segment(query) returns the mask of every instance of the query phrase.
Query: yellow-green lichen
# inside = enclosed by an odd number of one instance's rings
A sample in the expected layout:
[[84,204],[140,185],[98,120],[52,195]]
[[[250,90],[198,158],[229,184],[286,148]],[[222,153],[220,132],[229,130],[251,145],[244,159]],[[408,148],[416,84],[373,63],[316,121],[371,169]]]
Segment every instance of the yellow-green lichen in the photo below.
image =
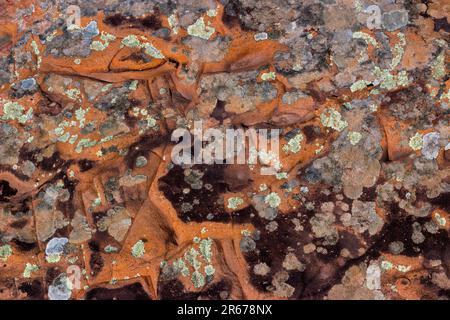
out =
[[95,51],[101,51],[105,50],[108,46],[110,44],[105,43],[105,44],[99,41],[95,40],[90,44],[90,48]]
[[370,35],[366,33],[362,32],[354,32],[352,36],[353,36],[354,39],[363,39],[366,43],[371,45],[375,47],[379,46],[378,45],[377,41]]
[[443,50],[436,58],[431,68],[433,77],[434,78],[438,80],[444,77],[445,77],[446,73],[445,62],[445,50]]
[[296,153],[300,151],[301,147],[301,143],[303,140],[304,139],[302,134],[300,133],[298,133],[285,144],[282,149],[286,153]]
[[390,67],[391,70],[398,66],[403,56],[404,51],[404,47],[406,44],[406,39],[404,34],[400,32],[397,35],[399,39],[399,42],[394,46],[393,51],[394,56],[391,62]]
[[[128,35],[121,41],[122,45],[127,47],[134,48],[140,48],[144,49],[145,53],[157,59],[163,59],[164,55],[155,47],[150,43],[146,42],[142,42],[134,35]],[[142,39],[145,40],[145,38]]]
[[217,16],[217,9],[213,8],[215,9],[211,9],[207,10],[206,14],[210,17],[214,17]]
[[23,277],[26,278],[31,278],[31,273],[39,270],[39,266],[38,266],[34,264],[26,263],[25,269],[24,269],[23,273]]
[[65,91],[67,97],[68,97],[72,100],[81,100],[81,94],[80,90],[76,88],[72,88]]
[[412,149],[416,151],[422,149],[423,143],[423,135],[419,133],[417,133],[412,137],[411,137],[409,141],[409,145]]
[[372,83],[369,81],[363,80],[359,80],[352,84],[350,88],[351,92],[353,92],[361,90],[367,87],[367,86]]
[[19,123],[23,124],[25,123],[33,118],[33,108],[29,108],[29,109],[25,114],[24,111],[24,107],[18,103],[16,102],[4,100],[0,99],[0,103],[4,104],[3,105],[3,116],[0,117],[1,120],[18,120]]
[[203,17],[201,17],[197,19],[195,23],[187,27],[187,32],[189,35],[198,37],[207,40],[214,34],[215,30],[214,28],[210,26],[205,24]]
[[350,142],[352,145],[356,145],[361,139],[362,137],[361,133],[354,131],[352,131],[348,133],[348,137]]
[[332,108],[328,108],[323,112],[321,113],[320,118],[322,125],[326,127],[329,127],[340,132],[348,126],[348,123],[342,117],[340,113],[334,109]]
[[117,38],[113,35],[105,32],[102,32],[100,37],[103,42],[96,40],[91,43],[90,48],[93,50],[98,51],[102,51],[106,49],[109,45],[110,42],[115,40]]
[[169,16],[168,19],[168,23],[174,34],[178,34],[179,30],[178,23],[178,19],[176,14],[175,12]]
[[228,203],[227,207],[230,209],[234,210],[236,209],[244,203],[243,199],[239,197],[231,197],[228,199]]
[[261,76],[261,80],[266,81],[272,81],[276,79],[276,73],[274,72],[265,72],[267,73],[262,73]]

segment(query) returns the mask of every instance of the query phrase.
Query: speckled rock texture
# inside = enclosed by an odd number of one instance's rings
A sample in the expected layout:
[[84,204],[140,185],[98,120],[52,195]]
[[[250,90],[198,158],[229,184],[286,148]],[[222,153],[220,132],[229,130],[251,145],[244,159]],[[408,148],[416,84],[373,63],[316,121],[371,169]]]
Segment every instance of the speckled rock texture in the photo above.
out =
[[[293,299],[450,299],[450,133],[449,26],[450,4],[449,0],[299,0],[0,0],[0,299]],[[172,162],[173,132],[181,127],[194,132],[194,122],[201,120],[205,129],[279,129],[279,161],[276,175],[261,175],[261,164],[207,164],[179,165]]]

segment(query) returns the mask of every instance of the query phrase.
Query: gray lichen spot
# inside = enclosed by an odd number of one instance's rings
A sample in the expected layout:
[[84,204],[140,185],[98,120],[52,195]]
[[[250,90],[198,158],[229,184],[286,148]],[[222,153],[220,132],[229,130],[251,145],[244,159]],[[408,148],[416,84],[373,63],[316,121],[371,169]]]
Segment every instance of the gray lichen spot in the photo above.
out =
[[49,286],[48,291],[48,298],[51,300],[69,300],[71,296],[72,292],[71,284],[65,273],[62,273],[57,277],[53,280],[52,284]]
[[240,248],[242,252],[247,253],[252,251],[256,249],[256,242],[250,237],[246,236],[242,238],[240,242]]
[[431,132],[424,135],[422,141],[423,139],[423,144],[422,149],[421,151],[425,158],[431,160],[437,158],[437,157],[439,153],[439,142],[440,136],[439,132]]
[[69,241],[68,239],[63,237],[61,238],[55,237],[50,240],[47,244],[45,251],[46,255],[53,255],[57,254],[58,255],[63,253],[64,252],[64,248]]

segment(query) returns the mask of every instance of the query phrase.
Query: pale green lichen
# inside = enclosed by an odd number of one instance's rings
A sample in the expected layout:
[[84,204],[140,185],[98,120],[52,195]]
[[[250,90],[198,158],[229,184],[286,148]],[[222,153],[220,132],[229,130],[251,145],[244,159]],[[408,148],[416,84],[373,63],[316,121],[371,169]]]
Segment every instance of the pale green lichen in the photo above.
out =
[[399,39],[399,42],[395,45],[393,49],[393,53],[394,55],[390,65],[390,69],[393,70],[400,63],[404,53],[404,47],[406,44],[406,39],[404,34],[400,32],[397,35]]
[[361,139],[362,138],[362,134],[358,132],[354,131],[352,131],[348,133],[348,137],[350,142],[352,145],[356,145]]
[[195,288],[200,288],[204,286],[205,284],[205,279],[203,275],[198,271],[194,271],[192,275],[191,280]]
[[100,198],[96,198],[92,201],[91,205],[92,207],[96,207],[100,205],[101,205],[101,200]]
[[366,43],[371,45],[375,47],[379,46],[378,45],[377,41],[370,35],[366,33],[362,32],[354,32],[352,36],[353,36],[354,39],[363,39]]
[[234,210],[236,209],[244,203],[243,199],[239,197],[231,197],[228,199],[228,203],[227,207],[230,209]]
[[133,91],[136,90],[139,82],[138,80],[133,80],[128,87],[129,89]]
[[146,53],[151,56],[157,59],[164,59],[165,57],[160,51],[151,44],[149,43],[144,43],[143,45],[145,53]]
[[142,240],[138,240],[133,246],[131,250],[131,253],[133,257],[138,258],[142,257],[145,253],[145,244]]
[[165,58],[163,54],[155,47],[150,43],[146,42],[142,43],[135,35],[128,35],[121,41],[122,45],[127,47],[134,48],[140,48],[144,49],[145,53],[157,59],[161,59]]
[[26,278],[31,278],[31,273],[39,270],[39,266],[38,266],[34,264],[26,263],[25,269],[24,269],[23,273],[23,277]]
[[52,254],[45,257],[45,258],[48,263],[55,263],[59,262],[61,258],[60,254]]
[[214,275],[215,271],[215,268],[211,265],[206,265],[204,268],[205,273],[207,276],[211,276]]
[[95,146],[97,143],[96,141],[92,140],[88,139],[90,138],[84,138],[86,139],[81,139],[78,143],[75,149],[76,152],[80,154],[83,149],[83,148],[87,148]]
[[353,92],[361,90],[365,88],[372,83],[370,81],[362,80],[358,80],[350,86],[351,93],[352,92]]
[[276,175],[275,175],[277,180],[287,179],[288,177],[288,176],[287,172],[278,172],[280,173],[276,173]]
[[271,192],[270,194],[266,195],[265,200],[264,198],[265,203],[269,205],[270,207],[275,208],[276,208],[280,205],[281,201],[280,197],[279,196],[276,192]]
[[101,36],[100,35],[101,40],[102,40],[109,43],[110,42],[115,40],[116,38],[115,36],[106,32],[102,31]]
[[109,91],[112,87],[114,85],[110,84],[108,84],[104,85],[101,89],[101,92],[105,93],[105,92]]
[[410,84],[407,73],[404,69],[397,74],[397,85],[400,86],[406,86]]
[[210,26],[205,24],[203,17],[201,17],[197,19],[195,23],[187,27],[187,32],[189,35],[198,37],[207,40],[214,34],[215,30],[214,28]]
[[174,34],[178,34],[179,29],[178,24],[178,19],[175,12],[169,16],[168,19],[168,23],[170,27],[174,33]]
[[124,46],[132,48],[141,47],[141,43],[137,37],[136,35],[129,35],[122,39],[121,44]]
[[3,261],[7,261],[9,257],[13,254],[12,247],[10,245],[6,244],[2,246],[0,246],[0,259]]
[[199,246],[199,250],[204,260],[210,263],[212,258],[212,249],[211,251],[213,240],[210,238],[206,238],[208,239],[202,239],[200,242]]
[[384,270],[389,270],[393,268],[394,266],[390,261],[384,260],[381,263],[381,268]]
[[85,121],[85,117],[87,113],[89,110],[89,108],[85,109],[84,109],[80,107],[80,108],[75,111],[75,116],[79,123],[79,127],[82,128],[84,127]]
[[104,249],[105,252],[108,253],[114,253],[119,251],[120,250],[116,247],[109,245],[107,245]]
[[188,268],[183,260],[183,259],[180,258],[176,260],[173,263],[174,266],[177,270],[179,272],[185,277],[190,275],[190,273],[189,268]]
[[81,94],[80,90],[76,88],[72,88],[65,91],[67,97],[68,97],[72,100],[81,100]]
[[412,137],[411,137],[409,141],[409,145],[412,149],[416,151],[422,149],[423,143],[423,135],[419,133],[417,133]]
[[102,51],[106,49],[109,46],[110,42],[115,40],[117,38],[113,35],[105,32],[102,32],[100,37],[103,42],[96,40],[91,43],[90,48],[93,50],[98,51]]
[[95,51],[101,51],[105,50],[108,46],[108,44],[107,43],[103,43],[99,41],[95,40],[90,44],[90,48]]
[[261,80],[266,81],[272,81],[276,79],[276,73],[274,72],[268,72],[266,73],[262,73],[261,76]]
[[18,103],[16,102],[0,99],[0,103],[4,104],[3,105],[3,116],[0,117],[0,119],[5,120],[18,120],[19,123],[23,124],[32,119],[33,117],[33,108],[30,108],[25,114],[24,111],[24,107]]
[[301,142],[302,142],[304,138],[302,134],[300,133],[298,133],[285,144],[282,149],[286,153],[296,153],[300,151],[301,147]]
[[323,126],[328,127],[329,127],[340,132],[348,126],[348,123],[342,117],[340,113],[334,109],[332,108],[328,108],[320,115],[320,119]]
[[210,9],[209,10],[208,9],[206,13],[209,17],[213,17],[217,16],[217,9]]
[[42,61],[42,58],[40,56],[40,52],[39,48],[37,44],[34,40],[32,40],[31,45],[33,51],[37,57],[37,67],[39,68]]
[[435,218],[438,224],[443,227],[446,225],[446,219],[439,214],[440,213],[435,213]]
[[407,72],[404,70],[400,71],[397,75],[392,75],[389,69],[380,69],[377,65],[374,69],[373,73],[377,77],[379,84],[379,88],[384,89],[391,90],[396,88],[399,86],[407,86],[409,83]]
[[445,50],[443,50],[437,57],[431,67],[433,78],[437,79],[438,80],[444,77],[445,77],[446,73],[445,62]]
[[197,257],[199,254],[199,252],[194,248],[190,248],[189,250],[185,252],[185,260],[188,261],[191,266],[196,270],[197,270],[201,267],[201,263],[202,262],[198,261]]
[[65,142],[64,143],[68,141],[70,137],[71,136],[69,132],[67,132],[65,133],[59,137],[58,136],[57,141],[61,142]]

